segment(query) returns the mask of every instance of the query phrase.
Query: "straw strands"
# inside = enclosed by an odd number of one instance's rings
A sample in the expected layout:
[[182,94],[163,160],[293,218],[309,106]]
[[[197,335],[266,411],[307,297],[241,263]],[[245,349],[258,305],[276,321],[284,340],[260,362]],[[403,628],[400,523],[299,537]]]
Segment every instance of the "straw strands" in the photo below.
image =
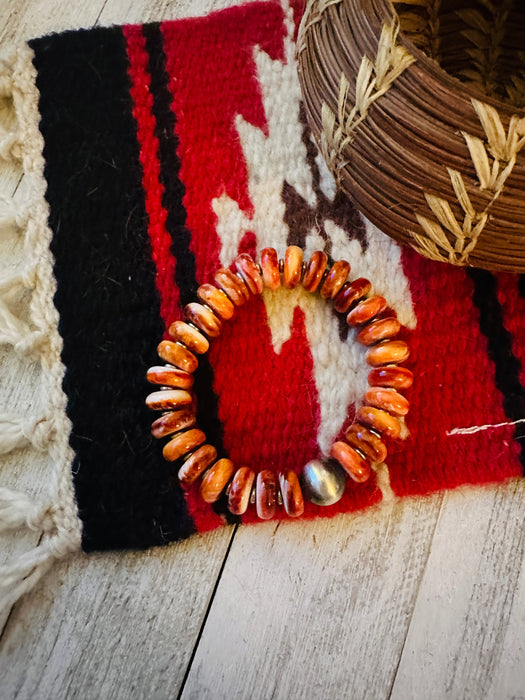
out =
[[494,269],[525,271],[525,63],[520,49],[525,31],[525,5],[507,0],[496,4],[488,0],[458,2],[450,0],[414,0],[392,4],[387,0],[310,0],[301,26],[298,45],[299,72],[307,115],[324,156],[340,187],[351,196],[366,216],[382,230],[435,260]]

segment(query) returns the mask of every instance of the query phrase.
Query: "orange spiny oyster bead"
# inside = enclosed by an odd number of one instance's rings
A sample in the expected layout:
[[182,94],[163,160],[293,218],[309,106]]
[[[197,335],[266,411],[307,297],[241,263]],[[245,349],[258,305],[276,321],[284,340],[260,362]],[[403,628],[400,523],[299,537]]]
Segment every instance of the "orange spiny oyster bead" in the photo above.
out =
[[413,373],[405,367],[400,367],[396,365],[379,366],[371,370],[368,376],[368,381],[371,386],[376,386],[389,387],[397,389],[406,389],[412,386],[413,382]]
[[179,389],[171,389],[153,392],[146,397],[146,405],[153,410],[163,410],[163,411],[180,408],[186,406],[191,405],[193,399],[192,394],[187,391]]
[[303,256],[303,251],[300,247],[292,245],[286,249],[284,261],[283,284],[284,287],[290,289],[297,287],[301,280]]
[[388,364],[396,364],[404,361],[409,357],[410,353],[409,347],[404,341],[396,340],[384,341],[372,347],[367,354],[367,363],[374,367]]
[[377,435],[358,423],[354,423],[345,431],[345,439],[351,446],[360,450],[372,462],[384,462],[387,455],[387,449],[384,443]]
[[346,281],[350,270],[350,264],[345,260],[340,260],[335,262],[325,279],[321,287],[320,292],[321,297],[325,299],[334,299]]
[[198,361],[194,354],[189,351],[185,346],[177,342],[163,341],[157,346],[157,351],[160,357],[167,362],[189,373],[194,372],[198,366]]
[[206,503],[212,503],[216,502],[227,485],[234,473],[235,469],[234,463],[229,458],[223,458],[214,463],[207,472],[203,478],[200,488],[200,492],[201,496]]
[[364,345],[372,345],[382,340],[393,338],[398,334],[401,329],[401,325],[397,318],[391,317],[376,320],[364,326],[357,335],[357,340]]
[[366,323],[379,314],[387,308],[387,302],[382,296],[372,296],[358,303],[348,314],[346,319],[348,326],[354,326]]
[[221,268],[216,272],[214,279],[219,288],[222,289],[235,306],[242,306],[250,297],[250,293],[243,280],[229,269]]
[[188,389],[192,387],[194,382],[194,379],[193,375],[185,371],[172,366],[168,367],[164,366],[155,366],[148,369],[147,374],[147,379],[150,383],[158,385],[168,386],[181,389]]
[[307,291],[311,293],[316,291],[325,272],[328,260],[328,256],[322,251],[315,251],[310,258],[306,271],[303,278],[303,288]]
[[205,442],[206,436],[202,430],[196,428],[193,428],[177,434],[163,447],[163,456],[168,461],[175,461]]
[[281,286],[279,267],[279,262],[276,250],[270,247],[271,248],[265,248],[261,251],[260,258],[260,262],[262,270],[262,275],[264,284],[268,289],[275,290]]
[[232,302],[224,292],[213,285],[209,284],[203,284],[198,288],[197,293],[198,298],[204,303],[208,305],[219,318],[224,321],[231,319],[234,314],[235,308]]
[[300,517],[304,511],[304,500],[298,476],[294,471],[289,470],[280,474],[279,479],[281,493],[283,502],[283,506],[288,516],[293,517]]
[[216,448],[208,444],[204,444],[196,450],[185,460],[178,473],[179,480],[182,486],[187,487],[192,485],[197,479],[217,457],[217,453]]
[[262,293],[264,287],[263,280],[256,263],[249,254],[245,253],[241,254],[235,259],[234,264],[239,274],[240,274],[251,294],[256,295]]
[[185,309],[185,313],[188,319],[199,328],[207,335],[211,337],[217,337],[221,333],[222,323],[218,317],[208,308],[196,302],[193,302],[186,305]]
[[188,407],[183,409],[163,414],[157,419],[153,423],[151,427],[151,432],[152,436],[158,439],[193,426],[196,424],[196,417],[194,411]]
[[356,421],[378,432],[382,435],[396,439],[400,437],[401,433],[401,426],[398,420],[388,412],[371,406],[362,406],[358,411],[356,415]]
[[263,470],[257,474],[256,483],[256,510],[259,518],[266,520],[274,516],[277,504],[277,479],[275,473],[269,470]]
[[341,441],[337,441],[332,446],[330,454],[343,468],[355,482],[362,483],[368,480],[370,476],[370,464],[348,444]]
[[170,325],[168,332],[171,337],[176,341],[179,341],[185,345],[189,350],[198,354],[203,354],[207,352],[209,348],[209,341],[200,331],[188,324],[182,321],[176,321]]
[[409,404],[408,400],[394,389],[378,387],[372,387],[366,391],[364,398],[364,403],[371,406],[385,410],[397,416],[403,416],[407,414],[409,410]]
[[346,313],[350,308],[354,304],[366,296],[371,291],[371,284],[369,280],[365,278],[359,278],[350,283],[345,283],[334,299],[334,308],[340,313]]
[[240,467],[236,472],[231,483],[228,499],[228,505],[230,512],[237,515],[241,515],[246,512],[249,504],[252,487],[255,479],[255,473],[249,467]]

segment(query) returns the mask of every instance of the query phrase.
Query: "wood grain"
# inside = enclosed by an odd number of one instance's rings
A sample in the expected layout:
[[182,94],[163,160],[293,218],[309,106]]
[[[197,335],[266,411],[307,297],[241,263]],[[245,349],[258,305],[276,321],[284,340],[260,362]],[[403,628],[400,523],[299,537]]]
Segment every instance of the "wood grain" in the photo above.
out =
[[202,623],[232,532],[231,527],[174,546],[145,552],[79,555],[55,567],[42,586],[15,607],[0,642],[1,698],[81,698],[85,699],[145,697],[176,697]]
[[267,524],[240,530],[234,541],[182,696],[183,700],[193,698],[246,697],[249,689],[253,697],[300,698],[386,698],[392,685],[422,577],[424,573],[441,504],[441,496],[425,500],[409,500],[366,513],[310,523]]
[[[410,629],[393,689],[392,700],[405,700],[416,698],[510,698],[525,695],[525,530],[523,526],[525,497],[525,482],[521,480],[496,489],[478,489],[469,492],[459,491],[446,494],[427,567],[419,592]],[[418,668],[425,672],[417,676],[413,672]]]

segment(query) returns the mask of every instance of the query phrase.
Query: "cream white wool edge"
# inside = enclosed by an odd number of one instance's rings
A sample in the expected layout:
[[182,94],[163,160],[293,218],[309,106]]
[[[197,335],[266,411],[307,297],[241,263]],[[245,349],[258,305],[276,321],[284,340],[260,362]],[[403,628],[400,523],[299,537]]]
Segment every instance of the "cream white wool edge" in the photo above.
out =
[[[6,610],[35,585],[56,560],[81,548],[81,527],[74,496],[71,468],[74,455],[69,443],[71,425],[66,413],[67,399],[62,389],[65,368],[61,361],[62,340],[58,332],[58,313],[52,302],[56,288],[50,245],[52,234],[47,224],[48,210],[45,198],[46,184],[44,177],[43,139],[39,131],[38,93],[32,51],[25,43],[0,64],[1,99],[12,105],[15,126],[8,131],[0,128],[0,156],[19,167],[24,180],[25,197],[21,205],[2,192],[0,204],[0,235],[10,227],[16,227],[23,238],[24,267],[21,273],[11,276],[0,269],[0,343],[9,346],[29,362],[39,362],[41,369],[40,390],[47,403],[44,416],[20,416],[6,410],[0,413],[0,456],[27,446],[48,453],[51,466],[49,474],[50,485],[47,497],[40,502],[36,502],[23,493],[0,486],[0,533],[24,528],[44,534],[39,544],[10,563],[0,566],[0,610]],[[29,320],[19,318],[16,299],[21,291],[30,291]]]

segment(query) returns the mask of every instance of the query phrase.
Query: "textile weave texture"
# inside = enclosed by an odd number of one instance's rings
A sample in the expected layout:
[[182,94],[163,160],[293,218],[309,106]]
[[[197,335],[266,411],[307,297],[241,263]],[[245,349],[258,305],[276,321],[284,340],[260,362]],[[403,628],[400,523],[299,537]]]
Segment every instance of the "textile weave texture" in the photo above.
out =
[[[407,439],[391,444],[386,464],[378,465],[366,485],[349,482],[341,502],[325,508],[307,502],[304,517],[311,518],[362,509],[388,499],[425,494],[462,485],[498,482],[523,474],[525,425],[525,281],[517,276],[448,266],[423,259],[374,228],[336,188],[305,122],[294,55],[300,3],[256,2],[196,19],[68,32],[30,41],[38,105],[56,294],[66,414],[70,422],[71,475],[85,551],[160,545],[231,522],[256,522],[253,507],[241,518],[229,514],[224,498],[209,506],[200,499],[197,486],[183,492],[176,477],[179,464],[162,459],[162,442],[151,439],[150,428],[154,415],[145,407],[147,367],[157,364],[156,347],[202,283],[211,282],[219,266],[229,266],[240,252],[256,253],[272,245],[282,257],[287,245],[300,244],[308,254],[322,248],[332,260],[348,259],[354,277],[368,277],[405,325],[415,383],[406,394],[411,404]],[[220,455],[259,470],[300,469],[306,461],[327,453],[332,442],[349,425],[368,384],[365,352],[343,321],[323,300],[298,289],[266,292],[243,307],[200,361],[195,380],[199,423]]]

